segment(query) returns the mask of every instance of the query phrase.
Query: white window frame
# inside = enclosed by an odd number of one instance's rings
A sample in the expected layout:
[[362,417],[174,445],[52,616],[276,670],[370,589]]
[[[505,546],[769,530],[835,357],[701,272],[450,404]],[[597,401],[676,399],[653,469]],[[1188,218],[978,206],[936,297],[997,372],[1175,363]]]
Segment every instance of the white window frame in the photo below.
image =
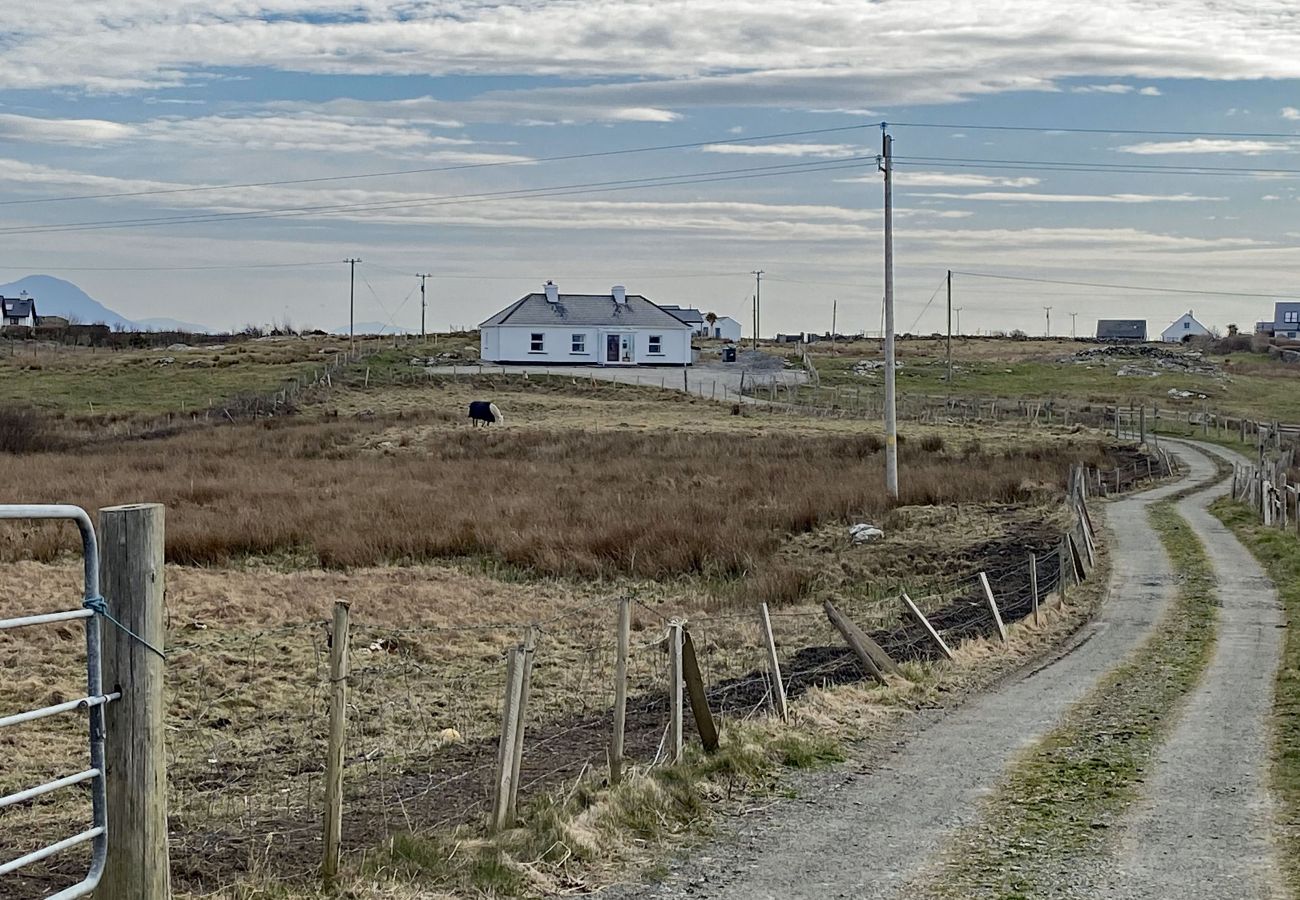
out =
[[1300,311],[1296,311],[1284,311],[1283,323],[1290,324],[1300,323]]
[[660,356],[664,355],[663,346],[663,335],[649,335],[647,343],[647,355]]
[[583,333],[573,333],[571,336],[571,354],[576,355],[587,355],[586,342],[587,335]]
[[530,333],[530,353],[545,353],[545,332],[541,333]]

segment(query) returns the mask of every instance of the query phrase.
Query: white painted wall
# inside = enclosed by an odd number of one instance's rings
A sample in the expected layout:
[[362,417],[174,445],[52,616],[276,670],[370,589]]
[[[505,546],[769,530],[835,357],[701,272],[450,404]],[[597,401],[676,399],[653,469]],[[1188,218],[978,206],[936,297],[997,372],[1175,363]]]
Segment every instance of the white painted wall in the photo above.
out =
[[[631,335],[630,362],[617,364],[685,365],[691,360],[690,332],[687,328],[665,329],[642,327],[619,328],[588,326],[574,327],[498,325],[484,327],[481,331],[481,356],[484,361],[566,365],[598,364],[606,366],[606,336],[611,333]],[[653,335],[661,336],[661,354],[651,354],[649,338]],[[532,349],[534,334],[542,334],[542,351]],[[583,336],[582,350],[574,351],[573,335]]]
[[742,333],[740,323],[730,317],[723,316],[717,319],[714,324],[712,333],[710,336],[724,340],[736,342],[741,340]]
[[1186,336],[1202,336],[1207,335],[1211,332],[1189,315],[1183,315],[1163,332],[1161,338],[1162,342],[1175,343],[1181,342]]

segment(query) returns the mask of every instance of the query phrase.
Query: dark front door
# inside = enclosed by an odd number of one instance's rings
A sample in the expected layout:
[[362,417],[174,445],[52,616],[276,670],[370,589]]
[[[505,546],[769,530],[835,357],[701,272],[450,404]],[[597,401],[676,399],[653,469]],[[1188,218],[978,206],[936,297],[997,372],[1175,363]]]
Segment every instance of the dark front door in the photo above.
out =
[[616,363],[620,361],[620,336],[616,334],[609,334],[606,339],[607,343],[606,352],[606,361],[610,363]]

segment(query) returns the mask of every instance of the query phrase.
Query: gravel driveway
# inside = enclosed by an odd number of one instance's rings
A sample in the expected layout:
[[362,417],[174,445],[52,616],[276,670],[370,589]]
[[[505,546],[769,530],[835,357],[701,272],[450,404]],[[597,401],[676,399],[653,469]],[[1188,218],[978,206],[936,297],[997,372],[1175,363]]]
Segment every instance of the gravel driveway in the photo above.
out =
[[[1115,858],[1108,884],[1094,895],[1109,898],[1181,898],[1185,900],[1261,900],[1286,897],[1269,833],[1275,811],[1268,785],[1269,727],[1277,668],[1281,659],[1284,619],[1274,586],[1251,554],[1220,521],[1208,512],[1207,506],[1228,491],[1224,484],[1182,500],[1178,510],[1202,539],[1217,576],[1221,610],[1213,656],[1199,687],[1192,693],[1176,729],[1162,748],[1142,801],[1132,810]],[[1235,462],[1240,458],[1221,448],[1197,445],[1223,458]]]
[[1167,555],[1147,519],[1147,506],[1193,482],[1209,479],[1215,469],[1205,455],[1185,453],[1187,472],[1183,483],[1163,486],[1112,504],[1109,513],[1113,565],[1108,598],[1097,619],[1081,631],[1066,654],[953,711],[921,713],[898,745],[865,761],[866,771],[850,774],[840,771],[809,777],[799,788],[808,801],[779,803],[741,818],[736,827],[654,885],[624,885],[602,893],[605,898],[660,898],[701,897],[741,900],[808,898],[901,898],[913,895],[908,884],[936,860],[950,835],[976,820],[980,798],[995,787],[1011,758],[1058,723],[1062,714],[1147,635],[1174,597],[1174,578]]

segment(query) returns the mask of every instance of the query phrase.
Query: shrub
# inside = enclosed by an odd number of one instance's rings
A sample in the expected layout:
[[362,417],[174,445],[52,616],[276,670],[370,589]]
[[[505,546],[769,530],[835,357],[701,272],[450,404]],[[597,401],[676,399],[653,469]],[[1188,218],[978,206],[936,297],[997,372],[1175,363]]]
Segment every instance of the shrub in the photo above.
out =
[[0,407],[0,452],[19,454],[59,449],[61,442],[44,417],[34,409],[27,407]]
[[931,434],[923,437],[920,442],[920,449],[925,452],[930,453],[937,453],[942,451],[944,447],[944,441],[941,435]]

